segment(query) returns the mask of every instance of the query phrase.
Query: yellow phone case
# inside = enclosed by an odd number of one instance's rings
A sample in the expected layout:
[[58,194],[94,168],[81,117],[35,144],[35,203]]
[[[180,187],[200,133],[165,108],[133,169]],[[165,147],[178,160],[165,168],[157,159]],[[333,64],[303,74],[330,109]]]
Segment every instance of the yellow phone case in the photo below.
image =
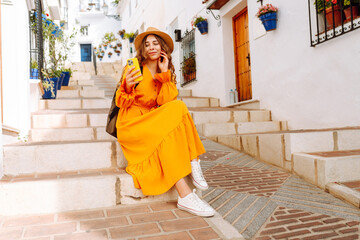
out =
[[[127,64],[130,69],[131,67],[135,66],[135,69],[133,71],[139,70],[139,72],[133,76],[141,75],[141,74],[139,63],[137,58],[129,58],[131,59],[127,59]],[[141,76],[140,77],[134,80],[135,81],[142,81],[143,79],[143,77]]]

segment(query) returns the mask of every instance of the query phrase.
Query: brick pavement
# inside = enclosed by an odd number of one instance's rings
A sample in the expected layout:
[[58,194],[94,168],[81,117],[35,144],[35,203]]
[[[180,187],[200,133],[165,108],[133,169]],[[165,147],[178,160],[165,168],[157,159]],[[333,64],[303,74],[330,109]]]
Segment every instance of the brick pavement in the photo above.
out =
[[[192,239],[243,239],[226,237],[224,233],[224,225],[230,230],[239,232],[246,239],[266,240],[271,239],[360,239],[360,210],[353,206],[336,198],[311,184],[278,168],[259,161],[245,154],[206,139],[202,138],[207,153],[201,156],[202,161],[201,165],[211,188],[203,192],[201,196],[217,210],[217,216],[212,218],[202,218],[191,215],[176,208],[176,203],[165,203],[165,202],[128,206],[50,214],[38,216],[0,217],[0,240],[80,240],[121,239],[136,240],[149,239],[154,240],[159,239]],[[7,181],[15,181],[14,178]]]
[[204,218],[198,217],[177,209],[175,202],[166,203],[160,202],[133,206],[121,206],[117,207],[92,210],[76,211],[36,216],[4,217],[0,218],[0,240],[7,240],[83,240],[133,239],[142,240],[187,240],[195,240],[221,239],[218,233],[209,224]]
[[[224,219],[234,226],[245,239],[267,240],[274,239],[360,239],[360,210],[352,205],[338,199],[309,183],[278,168],[262,162],[242,153],[208,140],[203,140],[205,147],[208,151],[230,152],[229,154],[208,162],[203,161],[202,168],[210,186],[209,190],[203,192],[204,199],[210,203]],[[354,182],[352,186],[357,186]]]

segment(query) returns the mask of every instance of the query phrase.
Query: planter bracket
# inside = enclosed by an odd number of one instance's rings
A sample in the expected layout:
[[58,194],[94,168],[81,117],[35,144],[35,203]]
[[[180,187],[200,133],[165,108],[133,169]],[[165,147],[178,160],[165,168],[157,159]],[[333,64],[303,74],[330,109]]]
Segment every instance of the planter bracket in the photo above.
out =
[[207,9],[206,12],[208,15],[210,11],[211,13],[215,19],[215,20],[219,20],[220,19],[220,15],[215,16],[211,9]]

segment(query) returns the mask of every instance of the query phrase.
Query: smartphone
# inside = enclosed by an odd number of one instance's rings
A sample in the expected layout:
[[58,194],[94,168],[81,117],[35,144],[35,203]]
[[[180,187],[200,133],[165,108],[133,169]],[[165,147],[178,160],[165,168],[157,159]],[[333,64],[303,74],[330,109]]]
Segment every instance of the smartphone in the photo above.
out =
[[133,71],[139,70],[140,71],[133,76],[136,76],[141,75],[140,77],[134,80],[135,81],[142,81],[143,79],[142,75],[141,74],[139,63],[137,58],[129,58],[131,59],[127,59],[127,64],[130,69],[131,67],[135,66],[135,69]]

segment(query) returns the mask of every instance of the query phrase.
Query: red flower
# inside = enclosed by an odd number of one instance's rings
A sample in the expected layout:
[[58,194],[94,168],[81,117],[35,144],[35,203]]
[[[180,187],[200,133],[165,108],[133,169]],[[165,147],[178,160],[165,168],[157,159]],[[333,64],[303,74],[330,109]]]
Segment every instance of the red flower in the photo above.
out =
[[48,12],[47,14],[46,12],[46,16],[49,16]]

